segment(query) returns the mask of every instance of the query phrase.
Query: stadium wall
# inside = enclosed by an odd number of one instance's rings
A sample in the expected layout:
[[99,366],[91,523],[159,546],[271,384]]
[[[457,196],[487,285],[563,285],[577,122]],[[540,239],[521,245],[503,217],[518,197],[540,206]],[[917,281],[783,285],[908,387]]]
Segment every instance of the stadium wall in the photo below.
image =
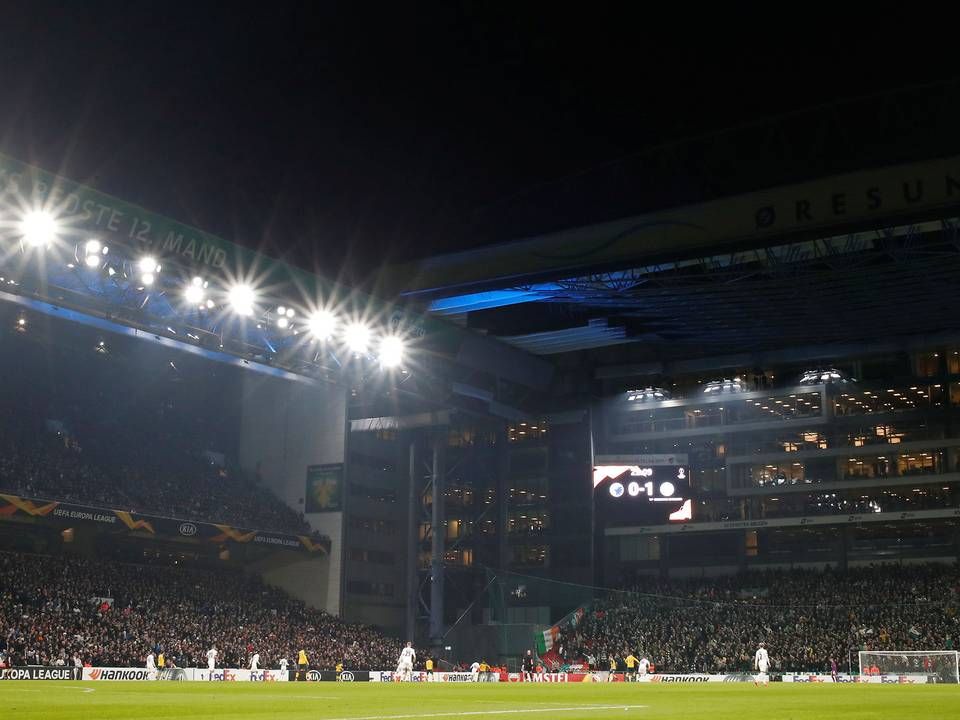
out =
[[[333,385],[309,385],[248,374],[243,379],[239,442],[240,465],[247,471],[258,474],[264,484],[297,512],[304,512],[307,470],[309,466],[343,463],[345,458],[346,398],[344,389]],[[261,573],[266,581],[278,586],[309,605],[339,615],[341,606],[343,539],[343,507],[332,512],[303,513],[314,529],[331,538],[330,557],[261,568]],[[339,495],[342,500],[346,496],[342,480]]]

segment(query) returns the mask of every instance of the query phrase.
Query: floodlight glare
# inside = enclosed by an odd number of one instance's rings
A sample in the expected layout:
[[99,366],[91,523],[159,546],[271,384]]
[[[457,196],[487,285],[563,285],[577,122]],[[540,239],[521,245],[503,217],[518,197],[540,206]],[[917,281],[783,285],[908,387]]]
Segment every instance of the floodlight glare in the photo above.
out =
[[249,316],[253,314],[254,308],[255,295],[253,290],[249,285],[240,284],[232,287],[228,293],[228,300],[234,312],[242,316]]
[[318,310],[309,316],[307,323],[311,333],[316,339],[324,340],[330,337],[334,332],[336,328],[336,319],[333,313],[327,310]]
[[380,362],[383,367],[397,367],[403,362],[404,344],[402,338],[395,336],[388,336],[383,338],[380,344]]
[[97,239],[90,239],[84,245],[84,263],[88,268],[93,269],[100,267],[102,260],[101,255],[106,256],[108,252],[108,247],[102,243]]
[[352,323],[345,328],[344,339],[348,348],[354,353],[359,354],[366,352],[369,345],[370,337],[370,329],[365,325],[361,323]]
[[28,246],[39,248],[45,247],[52,243],[57,234],[58,224],[50,213],[43,211],[34,211],[27,214],[19,225],[23,239]]
[[153,256],[144,256],[138,261],[137,266],[140,273],[140,281],[145,286],[150,286],[155,282],[156,276],[160,273],[161,267]]
[[281,329],[286,329],[289,325],[289,319],[285,316],[281,316],[277,321],[277,326]]
[[184,292],[185,299],[191,304],[199,305],[203,302],[205,295],[204,290],[207,284],[201,277],[194,277],[191,282],[187,287]]

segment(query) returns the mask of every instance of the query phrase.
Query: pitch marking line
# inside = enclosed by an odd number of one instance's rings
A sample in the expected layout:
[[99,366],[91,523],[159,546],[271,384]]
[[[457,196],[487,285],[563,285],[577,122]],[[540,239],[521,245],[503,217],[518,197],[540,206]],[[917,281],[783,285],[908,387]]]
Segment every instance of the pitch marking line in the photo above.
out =
[[51,689],[72,689],[79,690],[85,693],[91,693],[95,692],[95,688],[90,687],[55,685],[51,685],[44,689],[22,688],[16,688],[11,691],[16,692],[45,692]]
[[356,716],[326,719],[329,720],[396,720],[418,718],[432,718],[462,716],[477,716],[558,712],[572,712],[640,709],[648,707],[647,705],[598,705],[594,706],[579,706],[557,707],[521,709],[471,711],[455,711],[436,713],[422,713],[399,715]]

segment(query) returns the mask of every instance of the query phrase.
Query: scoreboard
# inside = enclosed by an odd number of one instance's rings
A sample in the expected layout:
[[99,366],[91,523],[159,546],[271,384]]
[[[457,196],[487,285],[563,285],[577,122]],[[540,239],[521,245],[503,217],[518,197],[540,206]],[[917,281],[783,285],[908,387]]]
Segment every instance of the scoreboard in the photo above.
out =
[[[593,471],[594,500],[602,518],[609,521],[663,522],[689,519],[691,505],[690,488],[690,471],[684,456],[670,456],[666,458],[643,456],[596,456]],[[659,464],[642,461],[660,460]]]

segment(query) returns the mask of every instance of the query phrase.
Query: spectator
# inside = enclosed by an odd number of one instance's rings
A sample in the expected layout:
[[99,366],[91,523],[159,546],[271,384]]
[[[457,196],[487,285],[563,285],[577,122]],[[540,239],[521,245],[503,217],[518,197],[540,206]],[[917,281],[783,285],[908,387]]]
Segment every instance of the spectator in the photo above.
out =
[[[181,666],[198,667],[205,663],[207,649],[214,643],[220,652],[218,666],[245,667],[251,646],[259,653],[264,667],[278,667],[282,658],[295,656],[301,647],[307,651],[313,668],[332,669],[340,659],[348,669],[393,668],[400,644],[370,626],[345,623],[332,615],[307,607],[278,590],[237,571],[131,565],[74,558],[0,553],[0,641],[8,648],[14,664],[77,665],[140,667],[149,649],[159,645]],[[113,611],[101,613],[98,598],[112,598]]]
[[177,462],[167,462],[145,455],[134,465],[105,460],[98,463],[96,454],[87,455],[76,441],[65,441],[63,436],[49,436],[30,441],[14,440],[5,434],[6,441],[0,441],[0,491],[37,499],[55,500],[185,520],[222,523],[250,529],[302,535],[313,533],[301,515],[260,484],[238,472],[211,465],[200,456],[174,452]]
[[957,610],[959,604],[957,566],[933,564],[917,566],[873,566],[844,573],[803,571],[751,572],[725,578],[664,581],[649,580],[597,602],[580,626],[562,631],[560,640],[573,657],[621,657],[626,649],[638,649],[666,672],[712,672],[749,671],[753,652],[758,642],[765,641],[777,669],[801,672],[822,671],[830,657],[849,658],[860,650],[941,649],[960,631]]

